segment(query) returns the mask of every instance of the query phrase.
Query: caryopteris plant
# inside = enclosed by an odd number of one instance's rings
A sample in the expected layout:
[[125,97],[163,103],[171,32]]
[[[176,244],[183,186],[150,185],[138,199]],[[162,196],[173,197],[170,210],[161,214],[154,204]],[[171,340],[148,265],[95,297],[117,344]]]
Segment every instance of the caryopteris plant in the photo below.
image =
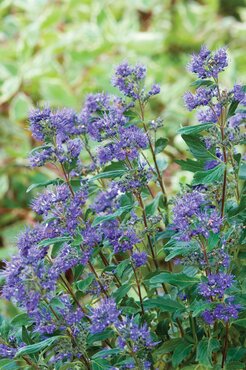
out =
[[244,219],[245,198],[243,183],[239,180],[245,178],[245,166],[240,152],[244,137],[242,128],[245,117],[245,88],[237,84],[229,90],[221,86],[219,77],[228,64],[227,51],[222,48],[214,53],[203,46],[198,55],[193,55],[188,69],[199,78],[191,84],[195,91],[185,93],[185,104],[190,111],[199,107],[197,126],[182,127],[179,131],[194,158],[177,161],[183,169],[194,173],[193,182],[185,186],[174,199],[168,199],[163,174],[162,153],[168,140],[160,136],[162,124],[160,119],[146,120],[145,113],[150,99],[161,91],[157,84],[148,89],[144,86],[146,70],[142,65],[131,66],[126,61],[117,67],[112,82],[121,94],[117,96],[101,93],[89,95],[80,114],[68,109],[52,110],[49,106],[32,111],[29,118],[33,138],[43,143],[30,153],[31,166],[53,165],[59,177],[45,184],[33,184],[30,189],[42,186],[47,188],[33,200],[32,208],[39,216],[40,222],[21,233],[18,242],[18,254],[5,264],[3,297],[15,303],[21,312],[11,321],[3,321],[1,326],[0,361],[1,369],[90,369],[94,370],[107,369],[243,369],[245,356],[244,341],[244,330],[246,323],[243,298],[245,291],[243,284],[243,244],[245,240]]

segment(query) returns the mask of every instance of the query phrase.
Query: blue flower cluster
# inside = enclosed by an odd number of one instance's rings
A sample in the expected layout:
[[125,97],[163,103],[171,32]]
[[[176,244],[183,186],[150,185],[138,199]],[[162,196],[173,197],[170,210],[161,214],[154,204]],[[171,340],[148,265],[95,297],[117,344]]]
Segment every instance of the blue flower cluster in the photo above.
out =
[[176,198],[175,203],[173,209],[173,223],[172,228],[178,232],[176,238],[183,241],[190,241],[193,237],[197,237],[202,236],[206,238],[208,237],[210,232],[219,233],[222,222],[221,217],[218,212],[210,203],[202,193],[195,190],[189,193],[185,193],[179,197]]

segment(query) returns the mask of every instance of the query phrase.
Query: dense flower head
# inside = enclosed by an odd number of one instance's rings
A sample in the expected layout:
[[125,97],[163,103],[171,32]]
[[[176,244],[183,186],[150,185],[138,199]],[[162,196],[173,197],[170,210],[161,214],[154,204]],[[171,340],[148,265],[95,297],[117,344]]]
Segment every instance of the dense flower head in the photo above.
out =
[[114,221],[104,222],[102,226],[102,230],[104,235],[105,240],[107,240],[113,248],[114,252],[114,253],[118,253],[125,252],[129,250],[132,250],[133,248],[140,240],[135,231],[132,227],[128,227],[127,229],[120,227],[118,221]]
[[112,80],[113,86],[117,87],[124,95],[133,99],[140,99],[141,87],[142,82],[146,75],[146,70],[145,66],[138,64],[134,66],[129,65],[127,61],[126,61],[116,67],[115,74]]
[[209,232],[217,233],[220,231],[220,227],[222,223],[222,220],[217,210],[212,207],[206,199],[205,195],[195,190],[189,193],[185,193],[179,197],[175,199],[175,204],[173,210],[173,223],[172,228],[178,232],[177,239],[185,241],[190,241],[192,237],[199,235],[203,235],[206,239],[209,235]]
[[153,84],[149,92],[148,93],[149,96],[156,95],[160,93],[161,89],[159,84]]
[[135,266],[136,268],[137,266],[137,268],[142,266],[146,264],[148,257],[147,253],[145,252],[133,252],[132,257],[133,262]]
[[85,128],[85,132],[89,134],[92,139],[99,142],[104,139],[111,138],[117,134],[119,127],[124,126],[128,123],[129,119],[124,114],[127,107],[121,99],[102,93],[95,94],[90,94],[87,98],[79,116]]
[[148,144],[148,140],[146,134],[139,128],[135,126],[131,126],[129,127],[120,127],[118,131],[117,140],[100,148],[98,151],[98,157],[100,164],[104,164],[115,159],[119,160],[119,161],[127,159],[132,160],[137,158],[139,154],[139,149],[146,149]]
[[14,358],[17,351],[17,349],[9,346],[5,344],[1,344],[0,342],[0,357],[5,358]]
[[38,195],[33,201],[32,204],[32,208],[37,214],[42,215],[47,215],[48,211],[50,211],[55,204],[60,202],[62,203],[68,200],[68,199],[71,195],[68,187],[66,184],[62,184],[64,185],[57,186],[52,190],[46,190]]
[[82,256],[76,249],[65,243],[60,251],[58,255],[54,260],[49,273],[53,280],[57,280],[58,279],[60,274],[66,272],[66,271],[80,263]]
[[61,144],[70,138],[82,132],[82,127],[77,115],[72,109],[65,108],[52,111],[49,107],[45,107],[42,109],[39,108],[30,112],[29,118],[30,124],[30,128],[34,137],[38,140],[51,142],[54,136],[55,137],[57,144]]
[[112,210],[112,208],[116,205],[116,201],[120,191],[117,183],[111,183],[111,184],[108,190],[102,191],[99,193],[95,199],[91,208],[98,213]]
[[152,177],[153,176],[152,169],[145,166],[144,164],[138,163],[138,167],[133,170],[127,172],[118,182],[118,186],[122,193],[123,192],[132,192],[139,191],[145,186],[146,186]]
[[202,79],[213,77],[213,78],[217,78],[219,73],[223,71],[227,67],[228,63],[228,59],[227,52],[225,48],[220,48],[215,52],[211,52],[206,46],[202,46],[198,54],[193,54],[192,58],[188,66],[188,69]]
[[233,299],[229,299],[229,301],[222,303],[217,304],[215,308],[210,310],[205,310],[202,314],[202,316],[205,322],[210,325],[214,323],[216,320],[220,320],[226,322],[230,321],[229,320],[238,318],[239,311],[241,310],[241,306],[238,304],[233,303]]
[[210,88],[208,89],[201,87],[199,88],[198,88],[195,94],[193,94],[190,92],[186,92],[184,96],[184,99],[186,107],[191,111],[199,106],[207,106],[211,100],[215,93],[215,92],[214,88]]
[[92,323],[90,329],[91,334],[100,333],[109,326],[117,323],[119,319],[120,312],[117,308],[115,301],[112,299],[108,298],[101,301],[99,306],[92,309],[92,314],[91,312],[90,318]]
[[244,105],[246,104],[246,94],[245,87],[241,86],[243,85],[235,84],[233,90],[232,89],[233,97],[233,98],[241,104]]
[[209,123],[207,122],[213,123],[217,123],[222,111],[221,106],[218,102],[217,104],[213,104],[212,109],[211,107],[207,107],[204,109],[199,110],[197,114],[198,121],[202,123]]
[[226,290],[231,287],[234,277],[233,275],[220,272],[216,274],[210,274],[207,278],[207,282],[202,282],[204,283],[199,284],[199,292],[204,298],[208,298],[211,299],[215,297],[223,298],[221,297],[223,297]]
[[52,191],[47,191],[43,193],[45,194],[40,194],[33,204],[33,208],[40,214],[42,214],[47,224],[47,226],[53,234],[53,237],[68,234],[74,235],[76,229],[78,225],[81,221],[81,218],[83,211],[82,207],[86,202],[88,195],[87,186],[83,186],[72,195],[68,190],[67,185],[62,185],[54,188]]
[[118,321],[116,325],[117,329],[119,333],[118,344],[120,348],[124,349],[127,343],[131,343],[133,347],[133,351],[136,352],[144,348],[148,349],[156,345],[152,339],[149,329],[146,323],[141,326],[134,321],[134,318],[127,318],[123,321]]
[[48,162],[52,162],[53,161],[55,157],[54,158],[55,153],[54,148],[49,146],[49,147],[42,149],[38,149],[30,154],[29,158],[29,162],[31,167],[40,167],[44,165]]
[[240,127],[240,125],[245,124],[246,120],[246,112],[237,112],[236,114],[229,118],[229,127],[235,129],[236,129]]

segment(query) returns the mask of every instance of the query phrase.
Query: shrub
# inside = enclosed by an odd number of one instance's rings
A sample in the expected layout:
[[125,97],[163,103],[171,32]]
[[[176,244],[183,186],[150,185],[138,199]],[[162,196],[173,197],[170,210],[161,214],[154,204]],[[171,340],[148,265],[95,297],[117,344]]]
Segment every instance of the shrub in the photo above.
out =
[[[185,185],[175,199],[168,199],[163,172],[165,165],[161,155],[169,140],[159,136],[162,119],[146,120],[145,113],[149,100],[161,92],[157,83],[148,89],[144,83],[146,68],[141,65],[130,66],[126,61],[117,67],[111,83],[120,90],[121,96],[99,93],[88,96],[80,113],[65,108],[53,110],[48,105],[30,112],[30,127],[34,138],[43,143],[30,152],[30,166],[53,165],[57,178],[45,184],[34,184],[28,190],[42,186],[47,188],[33,200],[32,207],[41,221],[20,235],[18,242],[18,254],[5,264],[3,296],[17,305],[21,311],[12,321],[2,322],[0,352],[3,369],[14,364],[34,369],[154,369],[201,368],[242,368],[245,354],[241,332],[245,326],[243,298],[242,257],[241,245],[245,239],[245,232],[243,228],[245,197],[240,179],[245,179],[245,164],[236,147],[244,141],[242,126],[245,117],[245,87],[236,84],[230,91],[220,86],[219,76],[228,64],[227,51],[223,48],[213,52],[202,46],[198,55],[193,55],[188,69],[199,77],[192,85],[196,91],[186,93],[184,99],[188,110],[199,108],[197,126],[182,127],[179,131],[195,159],[177,161],[183,169],[194,173],[192,183]],[[91,163],[82,162],[86,152]]]

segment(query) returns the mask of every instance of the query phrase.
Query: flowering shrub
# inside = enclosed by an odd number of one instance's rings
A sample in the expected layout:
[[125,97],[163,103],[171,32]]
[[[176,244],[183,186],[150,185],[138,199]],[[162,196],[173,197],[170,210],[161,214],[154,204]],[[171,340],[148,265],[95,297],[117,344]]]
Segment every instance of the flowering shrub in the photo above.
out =
[[[242,333],[246,323],[243,299],[242,245],[245,239],[245,232],[243,228],[245,197],[240,179],[245,179],[245,165],[236,147],[245,140],[242,128],[245,117],[245,87],[236,84],[230,91],[220,86],[219,75],[227,66],[228,60],[225,48],[213,52],[202,46],[200,53],[192,57],[188,68],[200,78],[192,84],[196,92],[186,92],[184,99],[188,110],[199,108],[198,116],[199,124],[178,130],[195,159],[177,161],[182,168],[194,173],[193,181],[174,199],[168,199],[160,154],[166,147],[168,140],[159,136],[160,119],[148,121],[144,117],[149,100],[161,91],[157,83],[148,89],[144,84],[146,68],[140,65],[130,66],[126,61],[117,67],[112,82],[120,91],[120,97],[102,93],[89,95],[80,114],[69,109],[53,110],[48,106],[30,112],[30,127],[34,138],[43,143],[30,153],[31,166],[53,165],[61,176],[45,184],[33,184],[29,190],[43,185],[47,188],[32,201],[32,209],[40,216],[40,222],[31,228],[27,228],[18,240],[18,254],[5,264],[3,296],[17,305],[21,313],[11,320],[2,322],[0,352],[2,368],[51,369],[175,369],[180,368],[195,369],[221,368],[242,369],[245,353]],[[153,190],[153,182],[160,189],[156,195]],[[91,163],[83,162],[86,152]]]

